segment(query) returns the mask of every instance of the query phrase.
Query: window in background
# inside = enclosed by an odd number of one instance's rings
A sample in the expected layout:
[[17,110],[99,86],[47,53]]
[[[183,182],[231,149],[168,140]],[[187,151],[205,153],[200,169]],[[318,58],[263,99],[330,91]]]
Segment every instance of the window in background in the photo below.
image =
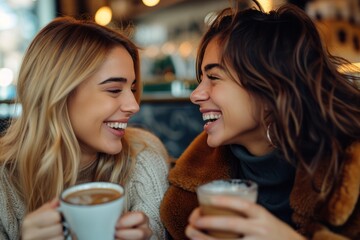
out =
[[51,0],[0,0],[0,85],[0,132],[2,131],[1,127],[2,125],[1,121],[7,121],[7,119],[18,116],[21,111],[21,106],[16,106],[13,102],[16,96],[16,90],[17,78],[23,55],[30,42],[40,28],[49,22],[55,15],[55,3]]
[[30,42],[40,28],[49,22],[55,15],[55,6],[54,1],[50,0],[0,0],[0,86],[0,134],[5,131],[11,118],[19,116],[21,113],[21,106],[14,103],[16,95],[16,90],[17,78],[23,55]]

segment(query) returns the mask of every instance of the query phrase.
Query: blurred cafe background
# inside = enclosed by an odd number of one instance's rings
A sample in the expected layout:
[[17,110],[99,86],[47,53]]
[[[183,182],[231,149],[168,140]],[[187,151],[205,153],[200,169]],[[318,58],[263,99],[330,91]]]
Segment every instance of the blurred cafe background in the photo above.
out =
[[[15,118],[21,114],[21,106],[15,105],[17,76],[23,54],[32,39],[38,31],[54,17],[67,15],[79,18],[93,18],[100,24],[126,29],[132,38],[141,49],[141,68],[144,88],[140,112],[132,120],[132,124],[148,129],[158,135],[163,141],[172,157],[176,159],[195,136],[202,130],[203,126],[201,115],[196,107],[189,101],[189,95],[196,86],[195,73],[195,58],[198,43],[208,23],[216,11],[235,3],[228,0],[0,0],[0,134],[5,131],[10,119]],[[332,54],[341,56],[356,64],[360,65],[360,0],[259,0],[266,12],[288,2],[295,4],[304,9],[315,22],[321,34],[323,40]],[[247,0],[243,0],[236,3],[245,8],[251,3]],[[360,74],[355,71],[351,74]]]

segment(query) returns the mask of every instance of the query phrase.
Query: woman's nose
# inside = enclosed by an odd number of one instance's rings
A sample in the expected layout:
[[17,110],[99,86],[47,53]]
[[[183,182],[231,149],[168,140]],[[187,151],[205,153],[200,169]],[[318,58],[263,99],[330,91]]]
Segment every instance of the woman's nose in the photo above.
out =
[[134,114],[138,112],[140,108],[140,107],[137,101],[136,100],[135,96],[133,94],[129,94],[124,101],[123,103],[122,101],[121,107],[122,111],[132,113],[130,114]]
[[196,88],[191,94],[190,96],[190,100],[195,104],[199,104],[203,101],[207,100],[209,97],[209,95],[204,83],[202,82],[200,82],[198,86]]

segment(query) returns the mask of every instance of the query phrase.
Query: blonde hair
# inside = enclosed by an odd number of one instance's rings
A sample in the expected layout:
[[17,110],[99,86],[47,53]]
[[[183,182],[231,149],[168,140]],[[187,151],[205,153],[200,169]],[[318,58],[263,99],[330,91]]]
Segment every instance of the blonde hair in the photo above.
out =
[[[70,93],[82,82],[91,76],[101,66],[110,50],[117,46],[124,47],[129,53],[134,61],[137,89],[136,97],[139,103],[141,91],[139,71],[139,59],[137,47],[126,37],[114,30],[96,24],[90,21],[81,21],[66,17],[62,17],[53,20],[39,32],[30,45],[24,57],[18,80],[18,101],[22,106],[22,113],[19,118],[13,120],[5,135],[0,139],[0,162],[5,170],[10,172],[13,184],[24,201],[28,212],[37,209],[45,202],[59,195],[63,189],[76,183],[79,171],[79,162],[81,151],[69,118],[67,106],[67,100]],[[137,144],[130,148],[129,141],[135,141],[135,137],[127,133],[123,139],[123,150],[117,155],[99,154],[96,172],[93,180],[111,181],[125,184],[133,166],[136,152],[140,151],[141,145]]]

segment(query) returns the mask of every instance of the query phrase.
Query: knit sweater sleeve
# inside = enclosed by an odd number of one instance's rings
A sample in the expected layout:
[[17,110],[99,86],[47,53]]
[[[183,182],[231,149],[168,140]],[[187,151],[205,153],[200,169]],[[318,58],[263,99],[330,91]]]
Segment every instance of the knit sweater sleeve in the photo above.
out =
[[11,184],[9,175],[5,172],[1,172],[0,185],[0,239],[3,240],[12,239],[20,239],[20,235],[21,223],[24,216],[25,208],[23,203],[17,194],[12,184]]
[[169,167],[168,160],[168,156],[165,149],[159,139],[147,132],[142,135],[150,146],[146,148],[138,154],[134,171],[133,172],[126,188],[127,195],[127,211],[142,211],[149,217],[150,227],[153,232],[152,240],[159,239],[165,239],[165,231],[159,215],[159,207],[165,192],[168,186],[167,176]]

